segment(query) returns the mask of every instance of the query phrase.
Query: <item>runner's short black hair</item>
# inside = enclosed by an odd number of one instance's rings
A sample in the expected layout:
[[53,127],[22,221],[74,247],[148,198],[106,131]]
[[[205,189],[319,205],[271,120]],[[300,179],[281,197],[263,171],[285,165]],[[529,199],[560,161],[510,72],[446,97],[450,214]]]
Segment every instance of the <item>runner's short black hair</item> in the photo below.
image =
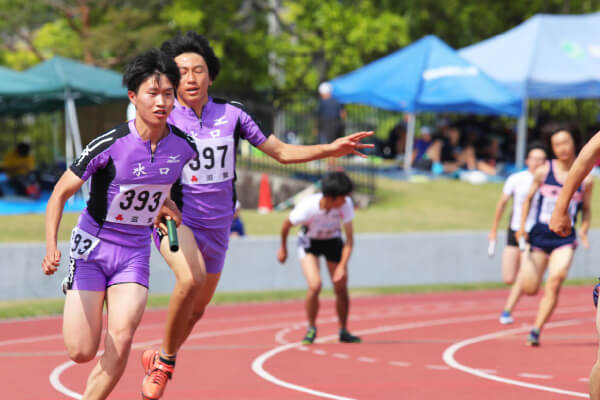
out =
[[529,153],[534,150],[541,150],[545,153],[546,157],[548,157],[547,150],[543,143],[542,143],[538,141],[534,141],[528,146],[526,155],[529,156]]
[[173,59],[179,55],[185,53],[197,53],[203,57],[207,65],[209,72],[209,77],[213,82],[216,78],[220,69],[220,62],[218,58],[215,54],[207,38],[193,31],[189,31],[184,35],[179,33],[171,39],[164,42],[161,47],[161,50],[168,54]]
[[126,66],[122,81],[123,85],[129,90],[137,93],[141,84],[149,77],[154,76],[158,78],[161,74],[164,74],[176,90],[180,81],[180,73],[176,64],[172,58],[160,50],[153,49],[144,53],[138,55]]
[[343,172],[333,172],[327,174],[323,176],[321,183],[322,187],[322,192],[325,197],[331,197],[346,196],[350,194],[354,189],[354,185],[351,179]]

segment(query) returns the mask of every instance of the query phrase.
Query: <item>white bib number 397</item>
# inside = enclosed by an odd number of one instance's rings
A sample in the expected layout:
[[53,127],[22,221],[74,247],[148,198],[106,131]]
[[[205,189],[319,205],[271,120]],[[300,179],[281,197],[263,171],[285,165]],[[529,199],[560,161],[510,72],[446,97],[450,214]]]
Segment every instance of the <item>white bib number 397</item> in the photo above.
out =
[[72,231],[71,235],[70,246],[70,257],[74,259],[82,259],[87,260],[88,256],[99,243],[99,239],[80,229],[76,226]]
[[157,184],[147,184],[145,185],[122,185],[120,188],[120,193],[116,195],[111,204],[107,214],[106,220],[112,222],[125,224],[146,226],[151,225],[166,197],[171,185]]
[[184,168],[182,172],[182,183],[187,184],[205,184],[216,183],[234,179],[234,141],[232,136],[209,139],[204,139],[196,140],[196,144],[199,151],[199,157],[189,162]]

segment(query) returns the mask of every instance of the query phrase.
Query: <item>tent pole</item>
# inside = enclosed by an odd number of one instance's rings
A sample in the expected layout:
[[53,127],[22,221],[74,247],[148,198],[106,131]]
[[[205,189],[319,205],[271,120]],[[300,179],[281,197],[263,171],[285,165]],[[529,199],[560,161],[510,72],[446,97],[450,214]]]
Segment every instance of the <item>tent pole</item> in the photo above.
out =
[[[65,89],[65,102],[66,116],[68,116],[69,131],[71,135],[72,141],[75,147],[75,152],[77,156],[83,151],[75,106],[73,95],[69,89]],[[89,192],[87,184],[84,184],[81,189],[83,196],[83,198],[86,202],[88,199]]]
[[523,100],[522,109],[522,113],[518,120],[517,127],[517,141],[515,161],[517,170],[521,170],[524,166],[524,162],[527,142],[527,130],[528,108],[528,99],[526,96]]
[[411,173],[412,157],[414,141],[415,127],[415,113],[408,113],[407,117],[407,125],[405,145],[404,160],[403,168],[406,177],[408,178]]
[[66,168],[68,168],[73,161],[73,147],[72,138],[70,130],[70,126],[68,114],[68,109],[66,103],[65,104],[64,116],[65,118],[65,158]]

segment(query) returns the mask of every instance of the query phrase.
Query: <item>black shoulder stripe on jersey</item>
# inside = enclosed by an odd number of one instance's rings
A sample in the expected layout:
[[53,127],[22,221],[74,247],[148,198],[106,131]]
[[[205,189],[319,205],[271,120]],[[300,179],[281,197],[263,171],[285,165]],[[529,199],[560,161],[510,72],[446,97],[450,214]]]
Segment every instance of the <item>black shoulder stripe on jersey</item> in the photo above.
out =
[[116,175],[116,169],[112,158],[110,158],[106,166],[92,174],[90,193],[87,205],[88,212],[97,223],[102,226],[106,218],[108,205],[107,203],[108,189],[110,184],[114,179]]
[[[270,132],[265,133],[265,129],[263,128],[263,124],[261,120],[256,118],[253,116],[242,102],[241,102],[233,100],[226,102],[229,104],[239,109],[250,117],[257,125],[265,137],[269,137],[272,133]],[[245,138],[244,136],[241,137]]]
[[181,178],[178,178],[176,182],[172,185],[171,190],[171,200],[174,201],[180,211],[182,210],[183,206],[183,187],[181,182]]
[[125,136],[130,133],[129,127],[127,123],[123,123],[100,135],[91,141],[84,149],[78,158],[71,164],[70,168],[77,176],[82,177],[88,165],[93,159],[111,146],[118,139]]
[[198,155],[199,153],[197,147],[193,138],[189,135],[175,126],[170,124],[169,125],[170,127],[172,132],[177,136],[185,140],[190,146],[194,152]]

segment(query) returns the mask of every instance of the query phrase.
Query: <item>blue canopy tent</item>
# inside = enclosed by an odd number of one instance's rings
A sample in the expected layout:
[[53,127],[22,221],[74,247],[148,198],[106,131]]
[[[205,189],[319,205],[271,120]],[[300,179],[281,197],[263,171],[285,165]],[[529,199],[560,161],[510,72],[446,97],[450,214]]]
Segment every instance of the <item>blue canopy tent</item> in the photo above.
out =
[[459,54],[482,69],[486,73],[516,91],[523,100],[524,112],[519,122],[517,150],[517,164],[522,163],[525,155],[526,137],[526,120],[527,102],[529,98],[587,98],[600,97],[600,13],[580,15],[537,15],[508,31],[479,43],[460,49]]
[[485,75],[481,70],[462,58],[450,47],[434,35],[429,35],[404,48],[354,71],[332,80],[333,97],[343,103],[360,103],[391,110],[409,112],[404,164],[405,171],[410,171],[415,124],[414,113],[421,112],[459,112],[485,114],[519,116],[522,111],[521,100],[518,95]]

